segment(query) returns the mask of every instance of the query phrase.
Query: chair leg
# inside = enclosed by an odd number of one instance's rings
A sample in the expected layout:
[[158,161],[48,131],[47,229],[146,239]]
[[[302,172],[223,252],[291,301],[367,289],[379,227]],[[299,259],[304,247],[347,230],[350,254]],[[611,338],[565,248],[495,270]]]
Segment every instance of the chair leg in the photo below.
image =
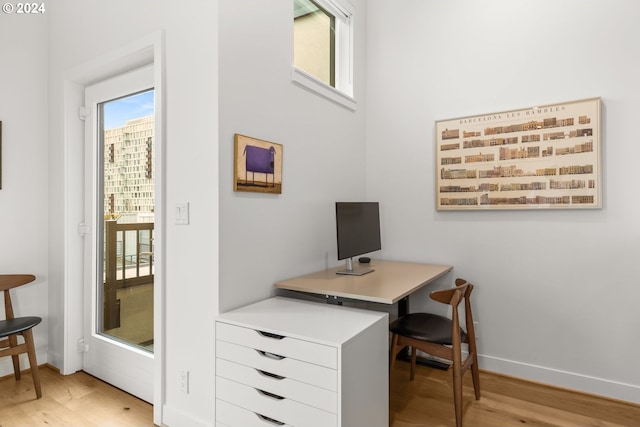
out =
[[31,328],[23,333],[23,337],[24,337],[27,348],[28,357],[35,390],[37,399],[40,399],[42,395],[41,388],[38,366],[36,356],[35,347]]
[[474,357],[472,366],[471,367],[474,390],[476,400],[479,400],[481,395],[480,394],[480,388],[479,369],[476,354],[475,356],[475,352],[473,356]]
[[413,345],[411,348],[411,359],[410,376],[410,380],[413,381],[415,376],[416,357],[417,351],[416,349]]
[[[20,380],[21,378],[21,371],[20,366],[19,355],[12,355],[12,359],[14,372],[14,376],[16,380]],[[8,337],[10,347],[16,347],[18,344],[17,335],[12,335]]]
[[470,354],[469,357],[472,357],[472,361],[471,370],[474,389],[475,396],[476,400],[480,400],[480,387],[479,370],[476,345],[475,342],[468,342],[468,349]]
[[390,353],[389,366],[389,371],[392,372],[395,366],[397,355],[399,351],[396,347],[397,347],[397,344],[399,336],[393,333],[392,338],[391,349]]
[[463,410],[462,401],[462,376],[461,367],[454,363],[452,367],[453,367],[453,379],[454,403],[456,423],[456,427],[462,427],[462,408]]

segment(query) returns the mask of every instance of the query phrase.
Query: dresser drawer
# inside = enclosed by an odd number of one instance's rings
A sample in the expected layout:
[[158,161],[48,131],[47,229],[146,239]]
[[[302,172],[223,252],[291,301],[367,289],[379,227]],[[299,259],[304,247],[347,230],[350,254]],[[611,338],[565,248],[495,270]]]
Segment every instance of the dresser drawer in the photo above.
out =
[[297,427],[332,427],[337,426],[337,415],[332,413],[315,408],[290,399],[268,394],[246,385],[220,377],[216,377],[216,394],[217,398],[263,416]]
[[290,337],[282,336],[273,336],[270,334],[252,329],[220,322],[216,322],[216,339],[260,350],[274,354],[307,362],[323,366],[337,370],[337,348]]
[[256,369],[236,363],[221,359],[217,359],[216,373],[219,376],[271,393],[330,412],[337,413],[337,393],[288,378],[276,375],[272,373]]
[[218,358],[234,362],[271,373],[335,392],[337,392],[337,372],[336,370],[290,358],[280,358],[269,354],[265,354],[252,348],[242,346],[224,341],[216,340],[216,354]]
[[216,426],[235,427],[291,427],[290,425],[282,423],[281,421],[275,420],[242,408],[219,399],[216,399]]

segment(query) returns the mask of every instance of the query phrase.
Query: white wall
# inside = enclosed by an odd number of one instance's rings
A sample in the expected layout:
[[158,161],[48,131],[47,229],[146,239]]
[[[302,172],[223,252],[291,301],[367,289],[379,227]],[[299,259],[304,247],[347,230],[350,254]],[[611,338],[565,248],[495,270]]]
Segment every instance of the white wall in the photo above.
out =
[[[49,277],[47,271],[48,212],[47,161],[48,150],[47,141],[48,116],[47,111],[47,15],[30,16],[0,13],[0,39],[2,43],[0,59],[0,120],[2,124],[2,188],[0,192],[0,274],[28,273],[36,275],[36,281],[11,292],[15,315],[30,315],[43,317],[43,323],[34,329],[34,337],[39,365],[47,362],[48,326],[47,306]],[[0,377],[13,372],[11,358],[0,358]],[[22,368],[29,366],[25,355]]]
[[[212,2],[199,2],[183,7],[167,2],[90,2],[70,0],[57,3],[51,15],[50,46],[52,60],[50,69],[51,115],[50,145],[52,151],[50,185],[52,242],[50,252],[50,270],[57,278],[51,290],[58,295],[76,272],[64,270],[64,257],[79,256],[71,250],[60,252],[65,234],[73,234],[75,221],[81,221],[81,212],[66,209],[63,202],[65,186],[74,186],[75,177],[65,177],[65,124],[62,116],[63,84],[68,71],[108,54],[150,33],[162,29],[166,38],[166,207],[171,212],[176,202],[190,202],[190,226],[174,226],[169,217],[166,233],[165,382],[163,422],[170,425],[211,425],[213,421],[213,319],[218,311],[218,279],[221,308],[235,307],[271,295],[274,281],[336,263],[333,216],[334,200],[364,198],[364,120],[365,104],[364,52],[365,16],[363,6],[358,19],[355,96],[359,104],[355,113],[291,84],[292,44],[292,6],[290,2],[234,1]],[[284,182],[282,195],[237,194],[232,191],[233,134],[237,132],[284,144]],[[63,299],[53,301],[49,310],[61,327],[53,331],[50,352],[58,364],[66,338],[62,333]],[[190,370],[190,394],[178,392],[178,370]],[[218,226],[222,237],[218,245]]]
[[[166,208],[171,211],[176,202],[191,202],[191,225],[175,227],[170,217],[166,229],[165,344],[163,422],[172,425],[213,425],[213,319],[219,309],[227,310],[271,295],[273,281],[336,264],[333,201],[365,198],[382,202],[384,257],[454,264],[454,272],[436,285],[447,286],[455,276],[466,276],[478,285],[475,300],[483,367],[639,402],[640,372],[624,368],[632,365],[639,346],[632,341],[640,324],[633,311],[640,292],[632,281],[637,274],[638,228],[632,176],[638,145],[633,143],[640,60],[632,43],[639,35],[632,22],[640,7],[630,0],[579,2],[485,0],[480,2],[418,0],[384,1],[357,0],[355,83],[357,112],[351,112],[290,83],[291,9],[289,1],[229,0],[189,2],[188,7],[164,0],[110,1],[63,0],[47,5],[47,17],[0,15],[0,39],[13,41],[2,46],[0,119],[3,123],[3,188],[0,192],[0,234],[2,241],[0,272],[28,271],[40,276],[37,282],[22,290],[16,299],[17,310],[43,313],[50,331],[48,344],[44,326],[35,329],[40,354],[49,346],[49,361],[59,367],[63,344],[62,311],[64,283],[73,272],[64,271],[64,236],[71,231],[77,212],[65,211],[63,85],[65,72],[159,30],[165,30],[166,86]],[[434,208],[434,120],[602,95],[604,106],[604,209],[587,211],[488,212],[436,212]],[[284,182],[281,196],[232,192],[233,133],[240,133],[284,144]],[[190,395],[178,392],[178,370],[190,370]]]
[[[640,242],[636,172],[640,149],[637,138],[640,61],[638,49],[640,4],[631,0],[593,1],[565,0],[510,1],[506,0],[463,1],[405,0],[400,2],[369,0],[368,5],[367,156],[367,196],[383,202],[383,245],[386,258],[453,264],[454,271],[445,284],[450,285],[454,277],[462,276],[476,284],[474,315],[479,323],[481,367],[640,403],[640,370],[634,368],[640,347],[636,338],[640,325],[637,313]],[[436,212],[435,207],[434,122],[438,120],[600,96],[603,101],[603,181],[604,207],[599,210],[472,212]]]
[[[49,146],[52,153],[50,164],[51,235],[50,256],[50,293],[63,295],[65,281],[74,280],[80,265],[65,272],[65,257],[78,257],[76,243],[72,238],[71,247],[64,247],[64,235],[74,235],[76,222],[82,219],[77,209],[65,207],[64,199],[66,188],[76,189],[78,177],[64,175],[77,165],[64,165],[81,147],[69,147],[65,139],[69,127],[64,118],[64,83],[70,72],[112,54],[150,34],[164,31],[165,121],[165,212],[172,213],[177,202],[190,202],[190,225],[174,226],[172,215],[168,215],[165,229],[164,298],[163,374],[165,385],[161,398],[162,422],[171,425],[213,425],[213,323],[218,311],[218,70],[218,2],[209,0],[193,1],[183,4],[166,1],[139,0],[135,2],[124,0],[109,1],[63,0],[49,6],[50,28],[50,119]],[[63,298],[59,297],[50,304],[50,316],[59,325],[51,334],[50,351],[58,367],[64,344],[74,345],[73,337],[63,336]],[[190,374],[189,394],[179,392],[179,370],[188,370]]]
[[[337,264],[335,241],[335,200],[363,200],[365,193],[365,48],[366,12],[363,0],[351,1],[356,8],[355,27],[354,95],[358,110],[354,112],[291,83],[293,57],[293,6],[291,1],[237,0],[220,2],[220,149],[220,310],[224,311],[266,298],[273,294],[273,284],[277,281]],[[233,192],[233,138],[236,133],[283,144],[283,176],[282,195]]]

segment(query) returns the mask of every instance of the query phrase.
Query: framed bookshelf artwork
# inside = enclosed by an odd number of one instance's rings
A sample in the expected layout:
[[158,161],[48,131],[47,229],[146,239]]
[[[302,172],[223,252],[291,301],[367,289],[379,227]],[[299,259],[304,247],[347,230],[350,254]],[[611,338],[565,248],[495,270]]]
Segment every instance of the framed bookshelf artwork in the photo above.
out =
[[255,192],[281,194],[282,190],[282,171],[283,145],[262,140],[239,134],[234,134],[234,191],[245,192]]
[[557,209],[601,208],[602,193],[601,162],[601,98],[581,100],[445,120],[436,122],[436,210]]

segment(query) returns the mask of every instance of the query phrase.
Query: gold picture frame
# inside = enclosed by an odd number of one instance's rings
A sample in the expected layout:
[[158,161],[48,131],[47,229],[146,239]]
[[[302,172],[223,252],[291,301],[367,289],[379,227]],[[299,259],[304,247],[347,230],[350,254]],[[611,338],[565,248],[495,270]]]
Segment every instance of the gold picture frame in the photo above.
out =
[[436,210],[553,209],[572,209],[601,208],[602,196],[601,159],[601,100],[599,97],[581,100],[444,120],[436,122]]
[[281,194],[282,190],[283,145],[239,134],[234,134],[234,191],[243,192],[255,192],[264,193]]

